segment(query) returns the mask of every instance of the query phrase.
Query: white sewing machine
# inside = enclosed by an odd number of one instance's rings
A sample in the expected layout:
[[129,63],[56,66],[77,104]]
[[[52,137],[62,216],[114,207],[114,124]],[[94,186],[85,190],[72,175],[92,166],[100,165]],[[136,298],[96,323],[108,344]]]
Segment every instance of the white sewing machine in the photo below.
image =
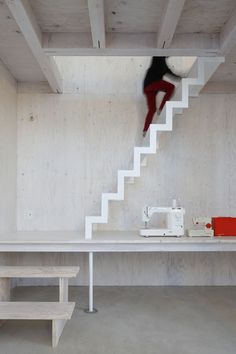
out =
[[[145,228],[140,230],[140,235],[145,237],[154,236],[184,236],[184,219],[185,209],[176,206],[176,200],[173,200],[172,207],[153,207],[145,206],[142,211],[142,220],[145,224]],[[154,228],[148,229],[148,223],[152,217],[154,213],[166,213],[166,229]]]
[[187,233],[188,233],[188,236],[193,237],[205,237],[203,236],[212,237],[214,236],[214,231],[212,225],[212,221],[211,217],[195,217],[197,218],[193,218],[193,223],[195,227],[194,229],[189,229]]

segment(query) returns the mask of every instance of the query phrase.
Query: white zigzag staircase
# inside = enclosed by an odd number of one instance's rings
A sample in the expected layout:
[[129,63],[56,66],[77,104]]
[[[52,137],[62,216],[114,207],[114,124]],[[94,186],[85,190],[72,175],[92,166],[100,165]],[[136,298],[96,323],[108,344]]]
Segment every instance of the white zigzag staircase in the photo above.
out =
[[196,97],[212,75],[221,63],[224,62],[224,58],[220,57],[214,58],[197,58],[187,78],[183,78],[176,90],[172,100],[167,102],[156,124],[151,124],[149,128],[149,133],[143,141],[143,146],[138,147],[134,147],[133,169],[127,170],[118,170],[117,192],[113,193],[103,193],[101,200],[101,216],[86,216],[85,225],[85,239],[92,239],[93,225],[101,223],[108,223],[109,209],[109,201],[113,201],[124,200],[124,196],[125,178],[140,177],[141,166],[145,164],[145,156],[156,153],[158,147],[157,132],[172,131],[173,121],[174,114],[181,114],[184,108],[189,107],[189,97]]

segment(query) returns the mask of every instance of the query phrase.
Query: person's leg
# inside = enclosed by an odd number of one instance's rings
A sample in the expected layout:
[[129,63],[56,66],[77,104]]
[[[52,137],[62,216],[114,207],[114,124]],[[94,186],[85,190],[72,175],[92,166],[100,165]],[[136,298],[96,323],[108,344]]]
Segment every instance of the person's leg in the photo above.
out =
[[147,86],[144,91],[147,101],[148,108],[148,112],[145,121],[143,132],[143,136],[145,136],[150,124],[152,123],[153,117],[157,109],[156,106],[156,96],[159,90],[165,92],[165,95],[163,99],[159,109],[159,113],[160,113],[165,104],[171,97],[174,91],[175,87],[174,85],[168,82],[163,80],[159,80],[159,81],[153,83]]
[[147,129],[148,131],[149,126],[151,123],[153,119],[153,117],[156,111],[156,97],[157,91],[146,91],[145,89],[145,95],[147,100],[148,112],[146,116],[145,122],[143,130],[143,136],[145,136]]
[[165,92],[165,96],[164,96],[160,106],[159,108],[160,112],[163,108],[166,102],[169,101],[173,94],[175,87],[172,83],[162,80],[159,83],[159,90]]

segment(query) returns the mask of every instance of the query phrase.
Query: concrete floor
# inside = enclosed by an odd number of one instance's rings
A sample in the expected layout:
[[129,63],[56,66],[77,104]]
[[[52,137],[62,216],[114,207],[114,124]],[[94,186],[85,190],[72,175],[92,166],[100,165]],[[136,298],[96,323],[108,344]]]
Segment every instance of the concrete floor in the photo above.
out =
[[[66,354],[134,354],[236,354],[236,287],[99,287],[95,288],[96,307],[100,310],[96,315],[86,315],[83,311],[87,304],[87,288],[70,287],[70,300],[78,302],[72,318],[66,325],[57,348],[52,350],[51,343],[51,321],[7,321],[0,330],[0,354],[46,354],[51,353]],[[57,297],[57,287],[21,287],[13,290],[13,300],[37,301],[55,301]]]

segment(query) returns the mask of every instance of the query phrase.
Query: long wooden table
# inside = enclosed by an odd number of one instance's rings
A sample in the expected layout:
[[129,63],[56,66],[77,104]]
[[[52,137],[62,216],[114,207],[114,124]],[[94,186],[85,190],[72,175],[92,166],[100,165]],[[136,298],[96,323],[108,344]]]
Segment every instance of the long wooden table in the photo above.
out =
[[93,312],[93,259],[94,253],[103,252],[195,252],[236,252],[236,237],[215,237],[211,238],[207,237],[154,237],[146,238],[139,236],[138,231],[115,231],[95,232],[92,240],[85,240],[83,233],[67,231],[18,231],[20,232],[0,233],[0,252],[83,252],[88,253],[89,257],[89,312]]
[[115,231],[95,232],[92,240],[85,240],[83,233],[67,231],[19,231],[21,232],[0,233],[0,252],[205,252],[236,251],[236,237],[178,237],[151,237],[147,238],[139,236],[138,232],[134,231]]

